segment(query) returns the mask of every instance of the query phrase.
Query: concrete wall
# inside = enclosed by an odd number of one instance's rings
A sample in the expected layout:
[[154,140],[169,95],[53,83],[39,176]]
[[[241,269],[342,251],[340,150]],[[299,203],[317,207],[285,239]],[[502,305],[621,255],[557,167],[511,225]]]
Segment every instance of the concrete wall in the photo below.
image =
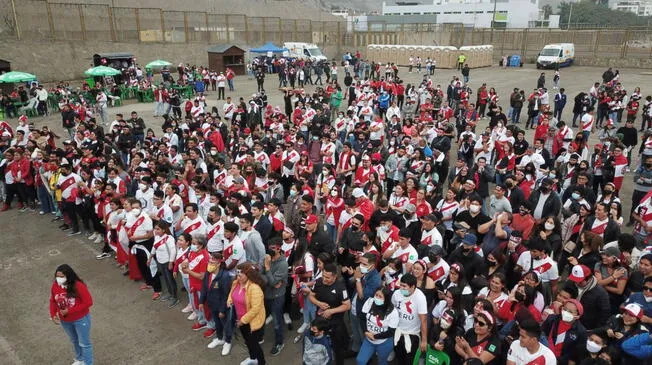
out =
[[133,53],[139,64],[143,65],[155,59],[164,59],[176,64],[180,62],[202,65],[208,65],[207,49],[210,45],[203,43],[165,43],[131,43],[64,41],[40,42],[6,40],[0,43],[0,54],[11,63],[12,70],[18,70],[35,74],[41,82],[64,80],[73,80],[85,78],[83,72],[91,66],[93,54],[98,53],[125,52]]

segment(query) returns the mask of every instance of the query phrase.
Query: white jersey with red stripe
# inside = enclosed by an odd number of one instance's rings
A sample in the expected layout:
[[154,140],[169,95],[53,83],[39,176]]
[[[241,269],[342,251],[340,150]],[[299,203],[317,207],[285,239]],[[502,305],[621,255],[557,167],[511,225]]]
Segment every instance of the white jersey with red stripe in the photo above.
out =
[[609,220],[608,216],[605,220],[600,220],[596,217],[594,221],[590,230],[594,233],[604,238],[604,233],[606,229]]
[[207,227],[207,237],[206,235],[207,243],[207,249],[210,253],[223,251],[224,247],[224,223],[220,218],[216,223],[212,225]]
[[246,261],[246,254],[244,248],[244,244],[242,240],[236,235],[234,235],[233,239],[229,240],[225,239],[224,244],[223,256],[225,265],[230,266],[234,261],[237,267],[237,265]]
[[587,113],[582,116],[581,121],[582,127],[582,131],[591,132],[593,128],[594,121],[594,117],[591,114]]
[[263,151],[259,152],[254,151],[254,158],[256,162],[260,163],[263,168],[267,169],[270,163],[270,159],[267,153]]
[[560,279],[559,278],[558,267],[556,262],[550,256],[546,255],[537,259],[532,257],[530,251],[526,250],[519,257],[516,264],[523,269],[523,273],[532,270],[537,272],[542,282],[548,282]]
[[443,239],[438,229],[433,227],[430,231],[424,229],[421,236],[420,241],[421,244],[429,247],[438,246],[443,248]]
[[[460,205],[458,201],[453,200],[452,202],[446,202],[444,198],[438,202],[435,210],[439,211],[442,215],[442,218],[452,218],[456,213]],[[448,231],[453,229],[453,219],[448,219],[444,220],[444,224]]]
[[61,191],[61,196],[63,200],[70,200],[74,196],[76,197],[75,204],[81,204],[82,200],[78,191],[78,184],[83,181],[80,176],[75,173],[71,173],[66,176],[61,174],[57,182]]
[[[284,165],[282,167],[282,176],[294,176],[296,168],[296,163],[300,160],[300,156],[298,152],[294,150],[288,151],[287,150],[282,153],[282,161]],[[286,167],[284,163],[289,162],[292,164],[291,168]]]
[[438,263],[434,264],[435,265],[428,269],[427,275],[436,282],[442,281],[447,278],[449,274],[450,266],[444,259],[440,259]]
[[168,205],[162,203],[161,207],[158,208],[153,205],[150,207],[149,212],[150,214],[154,214],[160,220],[167,222],[168,224],[172,224],[173,222],[173,213],[171,209]]
[[181,230],[184,233],[190,234],[193,237],[206,236],[207,228],[207,224],[199,214],[195,219],[189,219],[188,217],[184,217],[180,224]]
[[334,143],[330,142],[329,142],[325,144],[322,144],[320,152],[321,152],[322,156],[323,163],[332,165],[335,161],[335,157],[336,147]]

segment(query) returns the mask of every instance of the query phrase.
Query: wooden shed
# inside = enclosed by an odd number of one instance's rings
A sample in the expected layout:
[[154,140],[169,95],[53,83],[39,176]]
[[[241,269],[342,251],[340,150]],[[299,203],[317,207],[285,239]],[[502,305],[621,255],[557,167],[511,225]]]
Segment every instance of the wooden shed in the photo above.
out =
[[229,44],[225,44],[223,45],[217,45],[208,49],[208,61],[209,69],[213,71],[220,72],[225,71],[227,67],[232,69],[236,75],[246,75],[246,69],[244,60],[245,50],[240,48],[237,46]]

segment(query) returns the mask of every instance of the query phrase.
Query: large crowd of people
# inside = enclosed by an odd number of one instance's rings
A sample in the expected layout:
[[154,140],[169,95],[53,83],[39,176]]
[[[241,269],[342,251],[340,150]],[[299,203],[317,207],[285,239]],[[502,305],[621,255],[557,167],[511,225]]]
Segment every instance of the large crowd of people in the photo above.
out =
[[[206,346],[229,355],[238,328],[249,355],[241,364],[265,364],[267,355],[261,346],[264,330],[275,332],[270,356],[281,354],[292,328],[294,342],[303,341],[304,364],[341,364],[350,356],[363,365],[375,357],[378,364],[410,364],[420,355],[448,357],[451,364],[628,364],[652,359],[652,252],[648,245],[652,224],[652,133],[645,129],[652,119],[652,96],[643,97],[639,88],[627,93],[617,71],[607,70],[600,81],[574,98],[571,123],[562,118],[567,99],[558,71],[549,95],[544,73],[533,91],[517,90],[500,98],[489,84],[472,91],[458,76],[443,86],[433,84],[429,69],[419,84],[403,84],[398,69],[368,74],[346,61],[341,85],[332,66],[326,86],[312,92],[283,85],[284,109],[268,104],[264,87],[250,98],[227,99],[220,108],[208,109],[201,94],[184,113],[164,114],[161,131],[133,112],[128,120],[120,114],[106,127],[76,107],[62,106],[62,124],[72,137],[59,144],[49,129],[35,129],[24,116],[14,125],[1,121],[3,211],[16,208],[52,215],[62,231],[92,240],[103,249],[97,260],[114,260],[128,279],[143,282],[139,290],[152,292],[152,299],[182,310],[210,342]],[[50,310],[54,322],[84,319],[92,300],[71,268],[58,268]],[[271,65],[280,76],[305,67],[301,60]],[[93,364],[86,345],[77,352],[76,364]],[[623,183],[634,183],[632,196],[622,194]],[[256,74],[269,71],[265,63],[252,65]],[[66,303],[65,296],[81,294],[85,299]],[[533,140],[526,140],[526,128],[535,129]],[[589,144],[589,137],[598,132],[599,143]],[[631,211],[623,211],[624,200],[631,201]],[[635,126],[640,120],[642,137]]]

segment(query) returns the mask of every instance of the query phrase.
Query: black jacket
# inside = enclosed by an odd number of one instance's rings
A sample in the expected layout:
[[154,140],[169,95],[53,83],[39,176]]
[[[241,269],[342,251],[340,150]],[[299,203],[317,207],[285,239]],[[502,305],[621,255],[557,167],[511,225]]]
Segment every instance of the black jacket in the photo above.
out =
[[209,282],[210,274],[206,273],[203,280],[201,292],[199,294],[199,303],[207,305],[213,311],[220,313],[226,313],[227,308],[226,304],[233,280],[232,278],[226,270],[219,270],[210,283]]
[[512,211],[513,212],[518,212],[519,209],[522,202],[526,200],[523,191],[517,186],[516,186],[510,190],[506,193],[511,205]]
[[[551,215],[556,216],[560,213],[561,207],[561,201],[557,193],[553,191],[551,192],[546,201],[543,208],[541,217],[545,217]],[[529,201],[532,205],[533,213],[536,208],[537,203],[541,194],[540,190],[537,189],[531,193]]]
[[[566,331],[561,353],[561,355],[557,358],[558,360],[557,364],[562,365],[566,365],[571,360],[577,363],[580,361],[581,349],[585,345],[587,337],[587,331],[580,321],[576,321],[572,324],[571,328]],[[556,315],[551,315],[542,323],[542,332],[545,337],[548,338],[552,337],[553,342],[557,339],[557,334],[560,321],[561,321],[560,316]]]
[[260,234],[263,242],[266,244],[268,240],[270,237],[273,227],[267,216],[264,215],[263,214],[254,227]]
[[603,287],[596,283],[595,287],[584,293],[580,301],[584,308],[584,313],[580,319],[581,322],[587,330],[591,330],[603,326],[607,321],[610,316],[610,304],[608,294],[606,290]]
[[[618,240],[618,237],[620,233],[620,229],[618,225],[614,220],[610,218],[605,229],[603,236],[603,242],[607,243]],[[595,216],[587,217],[582,230],[590,231],[596,218]]]

